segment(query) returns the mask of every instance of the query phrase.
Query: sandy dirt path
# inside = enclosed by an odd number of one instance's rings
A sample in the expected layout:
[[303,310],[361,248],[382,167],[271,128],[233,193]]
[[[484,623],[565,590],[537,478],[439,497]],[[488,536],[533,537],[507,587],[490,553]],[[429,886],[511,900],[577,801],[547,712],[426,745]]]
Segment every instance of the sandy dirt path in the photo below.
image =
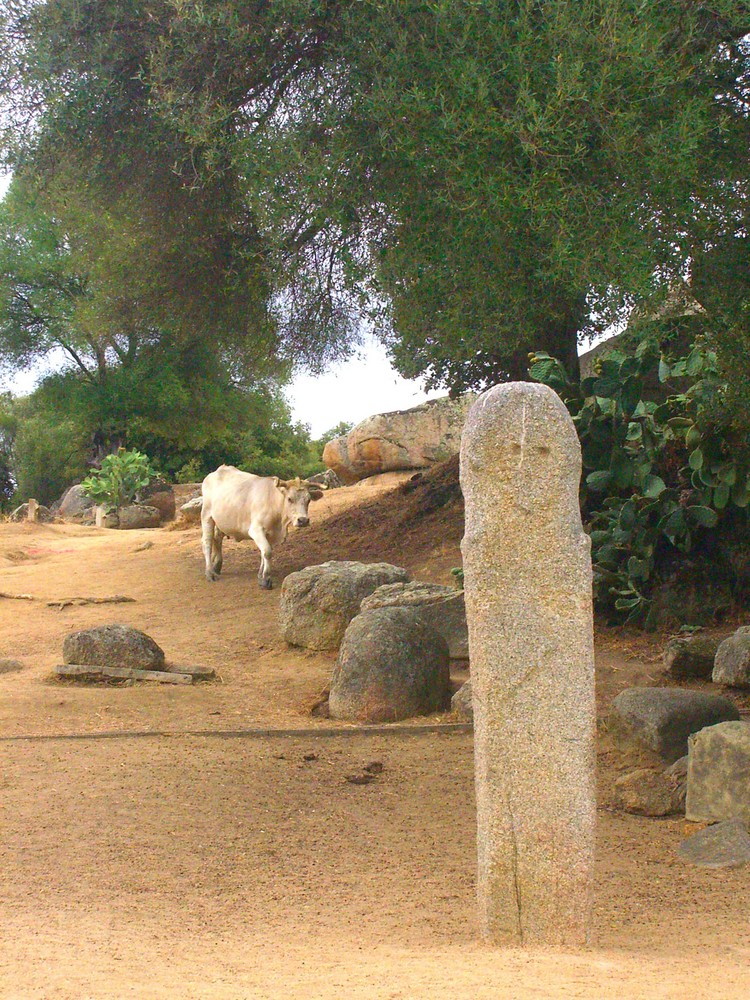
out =
[[[202,579],[197,531],[107,532],[68,526],[0,525],[0,590],[46,598],[123,593],[135,598],[134,604],[51,609],[43,602],[0,600],[0,655],[21,658],[24,670],[0,676],[0,995],[3,1000],[326,998],[615,998],[745,999],[750,993],[750,883],[746,871],[708,872],[684,866],[674,851],[685,834],[683,819],[650,820],[614,813],[608,805],[612,776],[621,765],[602,737],[595,933],[591,949],[578,953],[490,949],[476,939],[472,737],[463,732],[425,733],[420,724],[453,721],[450,716],[415,721],[415,734],[365,734],[309,716],[309,708],[330,675],[332,657],[285,648],[276,628],[277,591],[262,594],[254,583],[258,556],[248,547],[229,547],[225,579],[211,587]],[[208,664],[218,670],[221,682],[187,688],[151,686],[86,687],[49,681],[67,630],[117,620],[148,630],[175,662]],[[597,656],[602,701],[622,686],[653,680],[656,668],[648,657],[634,657],[607,638]],[[405,552],[423,578],[446,582],[458,556],[438,537],[433,550]],[[297,737],[188,736],[184,733],[255,728],[311,730]],[[351,785],[344,779],[374,759],[383,762],[383,772],[370,786]],[[321,518],[358,498],[343,491],[321,502]],[[172,733],[156,737],[58,738],[145,730]],[[302,550],[290,562],[320,561]]]

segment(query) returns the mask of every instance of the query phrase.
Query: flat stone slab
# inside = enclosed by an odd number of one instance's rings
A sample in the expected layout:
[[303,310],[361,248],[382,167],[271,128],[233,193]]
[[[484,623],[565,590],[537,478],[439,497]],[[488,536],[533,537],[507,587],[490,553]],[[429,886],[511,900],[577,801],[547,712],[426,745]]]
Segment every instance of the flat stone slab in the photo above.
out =
[[610,731],[621,749],[645,749],[654,752],[666,762],[671,764],[688,752],[688,736],[706,727],[726,721],[739,721],[739,711],[731,700],[722,696],[678,688],[637,687],[624,690],[613,701],[609,717]]
[[188,674],[195,680],[209,680],[216,678],[216,672],[214,668],[200,665],[177,665],[165,662],[163,670],[170,673]]
[[88,678],[95,679],[111,678],[124,679],[145,680],[171,684],[193,684],[193,676],[189,673],[179,673],[167,670],[159,671],[113,666],[70,664],[55,666],[54,671],[57,676],[82,679]]
[[715,869],[741,867],[750,863],[750,836],[741,821],[733,819],[710,826],[682,842],[678,849],[678,854],[686,861],[703,868]]

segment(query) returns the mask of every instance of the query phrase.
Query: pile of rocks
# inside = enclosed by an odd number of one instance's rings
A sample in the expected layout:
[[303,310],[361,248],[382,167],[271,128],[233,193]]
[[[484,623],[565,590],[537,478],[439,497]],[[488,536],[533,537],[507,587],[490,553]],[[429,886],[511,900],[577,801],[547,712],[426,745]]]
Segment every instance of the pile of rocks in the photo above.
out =
[[609,730],[618,749],[625,754],[649,754],[652,758],[652,766],[639,768],[619,777],[614,786],[615,805],[627,811],[647,816],[661,816],[684,812],[687,820],[703,824],[721,824],[721,829],[710,834],[700,833],[688,839],[680,848],[681,855],[694,863],[709,867],[721,867],[750,863],[750,723],[742,720],[738,708],[729,698],[705,692],[678,688],[632,688],[622,692],[614,699],[609,716]]
[[699,631],[690,635],[672,637],[668,642],[663,655],[666,676],[674,680],[684,680],[688,679],[709,680],[728,687],[750,689],[750,627],[745,626],[737,629],[733,634],[724,636],[708,636]]
[[282,634],[289,644],[317,650],[339,650],[331,681],[328,708],[331,717],[369,723],[392,722],[409,717],[447,710],[450,706],[450,661],[468,658],[468,639],[463,594],[449,587],[410,580],[406,570],[386,563],[368,564],[346,561],[332,561],[288,575],[282,585],[280,599],[280,623]]

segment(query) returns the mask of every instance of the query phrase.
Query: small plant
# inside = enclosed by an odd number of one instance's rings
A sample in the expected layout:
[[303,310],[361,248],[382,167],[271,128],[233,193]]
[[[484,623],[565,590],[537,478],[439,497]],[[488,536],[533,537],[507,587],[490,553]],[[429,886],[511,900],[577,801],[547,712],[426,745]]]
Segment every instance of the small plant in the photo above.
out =
[[453,576],[455,585],[458,590],[462,590],[464,587],[464,571],[462,567],[456,567],[451,569],[451,575]]
[[83,492],[98,504],[110,510],[125,506],[133,501],[138,491],[147,485],[156,474],[151,467],[147,456],[135,450],[131,451],[121,449],[115,454],[108,455],[102,462],[101,469],[83,480],[81,484]]

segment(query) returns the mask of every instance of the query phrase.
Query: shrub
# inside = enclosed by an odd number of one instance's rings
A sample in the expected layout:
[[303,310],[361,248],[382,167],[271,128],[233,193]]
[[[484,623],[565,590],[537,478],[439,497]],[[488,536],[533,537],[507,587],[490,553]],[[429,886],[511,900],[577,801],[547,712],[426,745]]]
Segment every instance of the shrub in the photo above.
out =
[[146,455],[134,450],[130,451],[120,449],[117,453],[106,456],[102,462],[100,470],[83,480],[81,485],[84,493],[93,499],[97,504],[113,509],[132,503],[139,490],[147,485],[155,475]]
[[[747,510],[750,499],[750,465],[730,421],[722,416],[721,401],[727,388],[717,369],[716,353],[698,341],[686,357],[674,360],[659,354],[657,345],[646,339],[629,355],[616,349],[598,363],[598,373],[575,384],[558,361],[543,352],[531,356],[530,377],[553,387],[565,402],[577,428],[582,450],[581,510],[591,538],[596,605],[620,620],[653,622],[653,599],[656,587],[673,569],[676,555],[707,553],[723,532],[742,533],[748,526]],[[657,368],[662,399],[643,399],[644,385]]]

